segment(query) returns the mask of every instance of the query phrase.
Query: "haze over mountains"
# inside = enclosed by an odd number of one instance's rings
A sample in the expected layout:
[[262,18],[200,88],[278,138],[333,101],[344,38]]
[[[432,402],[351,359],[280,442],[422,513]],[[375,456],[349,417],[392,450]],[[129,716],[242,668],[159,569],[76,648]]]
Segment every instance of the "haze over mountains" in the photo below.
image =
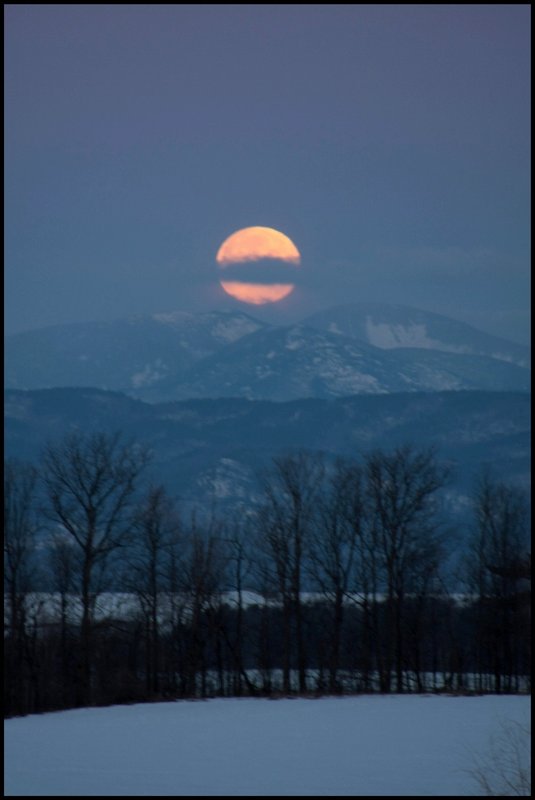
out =
[[243,506],[255,502],[257,474],[278,454],[300,449],[322,452],[328,457],[344,456],[357,458],[376,448],[387,450],[409,443],[417,447],[436,446],[438,457],[450,464],[454,471],[447,491],[449,515],[462,515],[467,511],[466,498],[473,488],[473,478],[483,466],[498,469],[499,476],[527,490],[530,478],[530,397],[527,393],[501,392],[447,392],[362,395],[332,399],[302,399],[289,402],[252,401],[240,398],[191,400],[151,405],[119,393],[93,389],[57,389],[29,391],[11,390],[5,391],[5,454],[34,462],[47,440],[54,441],[75,428],[84,432],[120,430],[126,438],[144,442],[153,453],[152,473],[155,480],[160,481],[185,504]]
[[446,317],[400,306],[362,304],[329,309],[288,327],[271,326],[241,312],[155,314],[107,323],[83,323],[53,327],[12,336],[6,340],[5,453],[35,461],[44,442],[61,436],[70,429],[119,431],[149,445],[154,454],[153,475],[187,503],[254,503],[256,474],[278,453],[303,448],[335,455],[358,456],[373,448],[389,449],[399,444],[436,445],[439,456],[454,466],[454,477],[448,492],[451,513],[466,513],[466,497],[483,465],[494,467],[502,478],[527,489],[530,475],[530,349],[486,334]]
[[530,353],[527,347],[488,335],[467,325],[437,314],[400,306],[361,304],[339,307],[310,316],[297,325],[282,327],[271,326],[241,312],[175,313],[136,317],[108,323],[83,323],[63,325],[17,334],[6,339],[5,368],[5,388],[36,389],[63,386],[85,386],[122,391],[151,403],[205,397],[244,397],[249,399],[284,401],[309,397],[325,398],[359,394],[453,390],[530,391]]

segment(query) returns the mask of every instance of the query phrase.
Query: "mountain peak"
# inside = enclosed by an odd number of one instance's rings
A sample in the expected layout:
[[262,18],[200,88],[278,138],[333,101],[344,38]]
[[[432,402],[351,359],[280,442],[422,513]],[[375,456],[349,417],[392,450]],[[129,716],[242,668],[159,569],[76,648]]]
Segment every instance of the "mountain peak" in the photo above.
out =
[[482,332],[467,324],[436,313],[406,306],[375,303],[358,303],[343,305],[313,314],[305,319],[304,323],[311,327],[350,337],[382,349],[415,348],[470,355],[480,355],[526,367],[530,367],[530,352],[528,347]]
[[136,397],[154,401],[204,397],[238,396],[281,401],[303,397],[333,397],[354,394],[473,389],[529,391],[529,349],[488,335],[462,323],[418,309],[377,304],[354,304],[326,310],[288,327],[275,327],[259,321],[241,311],[216,311],[197,313],[178,310],[112,322],[57,326],[6,338],[5,381],[6,388],[38,389],[61,386],[89,386],[126,392]]

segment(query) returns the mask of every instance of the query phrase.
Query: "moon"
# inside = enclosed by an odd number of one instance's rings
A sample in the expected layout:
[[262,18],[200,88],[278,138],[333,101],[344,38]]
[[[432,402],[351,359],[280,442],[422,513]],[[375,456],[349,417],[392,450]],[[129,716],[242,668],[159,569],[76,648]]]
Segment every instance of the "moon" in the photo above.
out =
[[[220,269],[233,273],[227,279],[221,278],[220,284],[225,292],[239,301],[255,305],[277,302],[290,295],[296,285],[290,280],[281,280],[281,266],[298,267],[302,259],[298,249],[289,237],[277,230],[269,227],[254,226],[237,230],[223,242],[216,255],[216,261]],[[249,266],[247,276],[241,273]]]

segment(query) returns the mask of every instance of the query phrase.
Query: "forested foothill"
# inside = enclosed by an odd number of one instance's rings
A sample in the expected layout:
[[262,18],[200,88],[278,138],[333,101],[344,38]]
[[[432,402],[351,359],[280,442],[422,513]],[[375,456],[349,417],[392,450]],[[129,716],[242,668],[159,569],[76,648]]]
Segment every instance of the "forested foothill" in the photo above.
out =
[[148,481],[149,450],[139,442],[125,440],[119,433],[75,431],[46,445],[36,466],[9,458],[4,467],[5,714],[9,716],[79,706],[215,696],[269,696],[409,692],[501,693],[531,690],[529,507],[524,492],[483,469],[472,490],[470,530],[462,543],[448,519],[444,490],[452,474],[436,450],[407,445],[355,454],[355,458],[333,459],[316,452],[295,450],[271,459],[259,476],[254,505],[221,514],[208,506],[184,512],[167,488]]

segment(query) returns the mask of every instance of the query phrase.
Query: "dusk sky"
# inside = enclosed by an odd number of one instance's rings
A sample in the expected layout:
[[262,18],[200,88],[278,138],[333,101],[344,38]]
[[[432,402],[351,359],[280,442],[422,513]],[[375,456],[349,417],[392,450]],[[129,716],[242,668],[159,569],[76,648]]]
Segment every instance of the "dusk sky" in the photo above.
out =
[[[240,309],[260,318],[291,322],[321,308],[352,302],[399,303],[452,316],[491,333],[527,344],[530,330],[530,5],[12,5],[5,7],[5,317],[7,334],[46,325],[179,310]],[[235,230],[249,226],[270,226],[289,236],[301,253],[300,281],[290,298],[268,307],[247,306],[225,295],[219,285],[215,256],[222,242]]]

